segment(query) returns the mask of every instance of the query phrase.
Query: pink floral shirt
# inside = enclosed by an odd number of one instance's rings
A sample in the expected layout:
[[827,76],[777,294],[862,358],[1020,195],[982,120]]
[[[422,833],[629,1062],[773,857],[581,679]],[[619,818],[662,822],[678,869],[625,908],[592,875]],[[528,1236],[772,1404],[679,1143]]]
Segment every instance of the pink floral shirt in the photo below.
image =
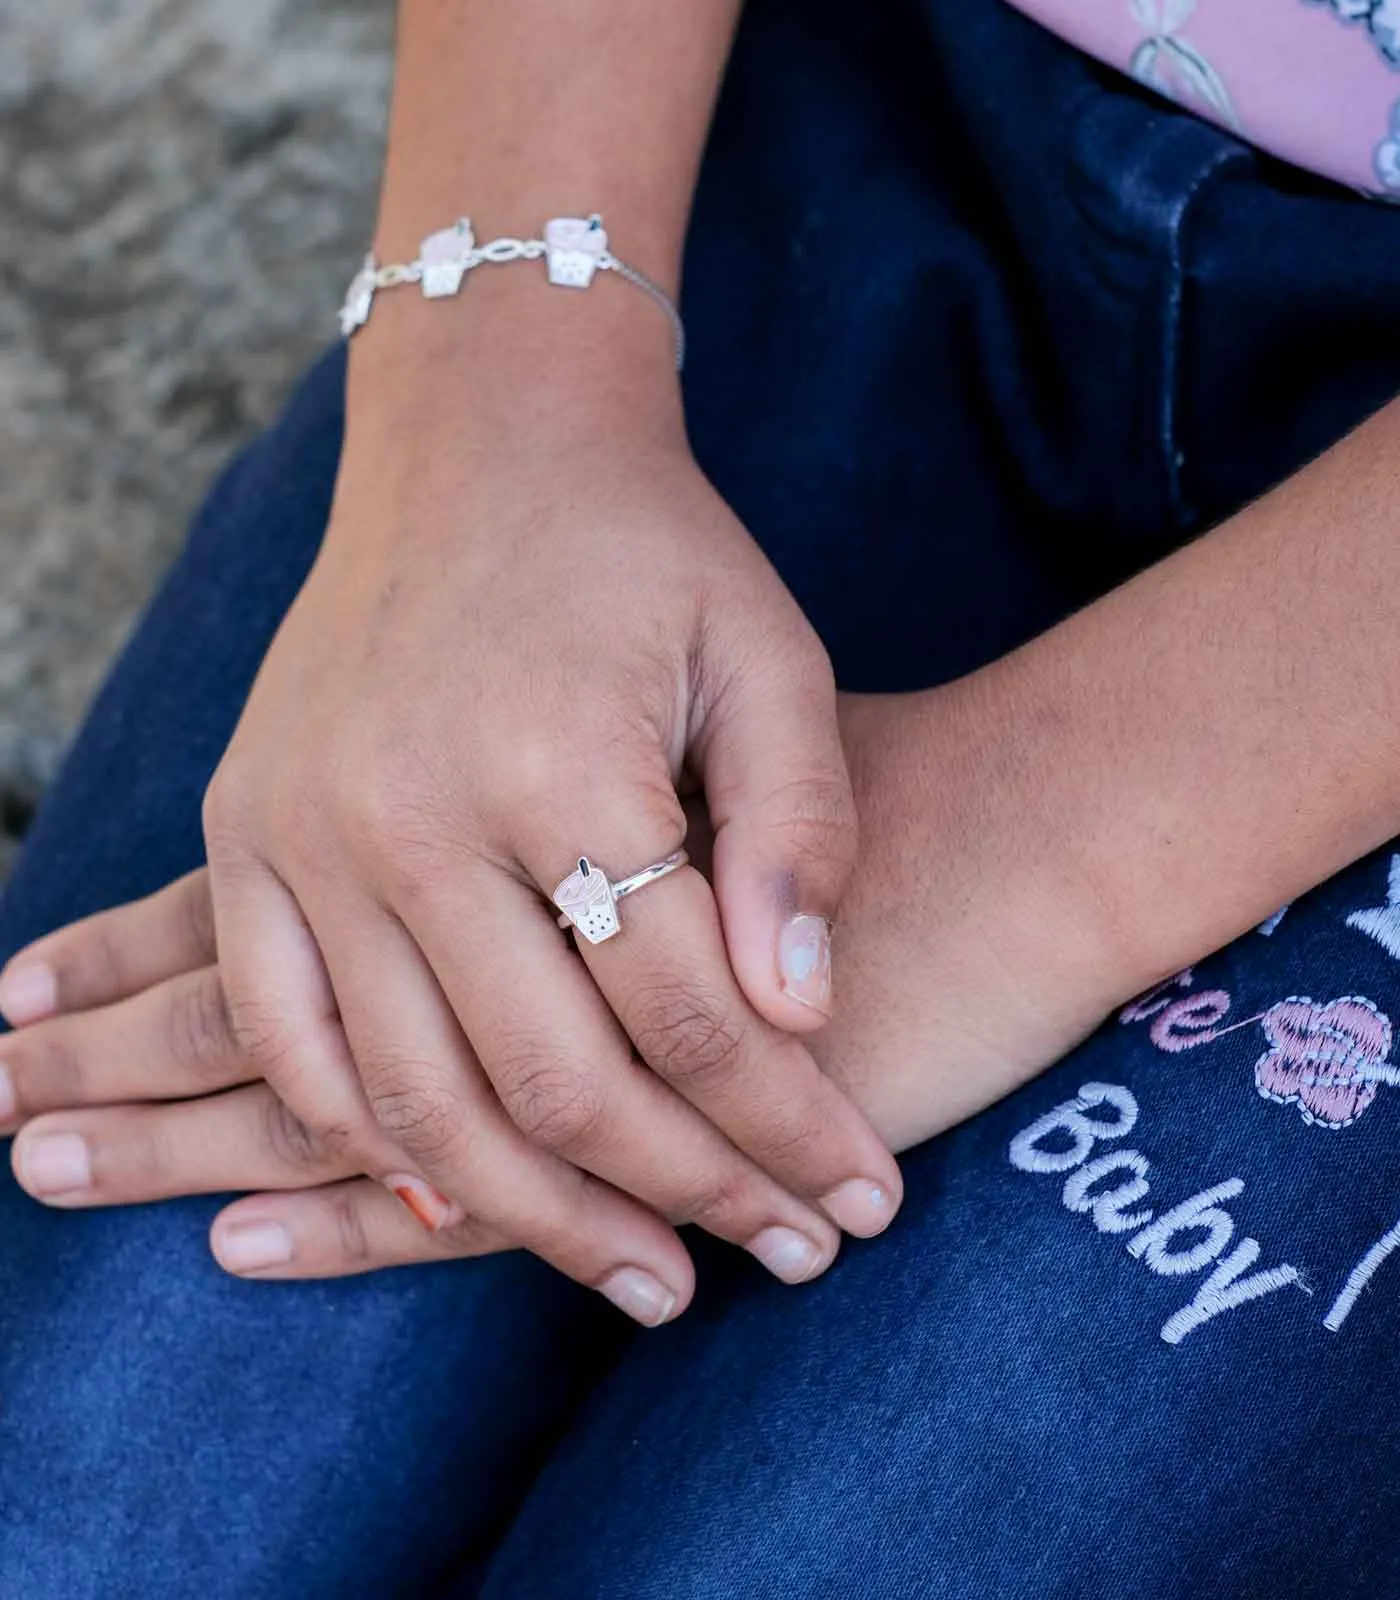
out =
[[1289,161],[1374,195],[1400,199],[1400,0],[1012,0],[1021,9],[1063,37],[1147,85]]

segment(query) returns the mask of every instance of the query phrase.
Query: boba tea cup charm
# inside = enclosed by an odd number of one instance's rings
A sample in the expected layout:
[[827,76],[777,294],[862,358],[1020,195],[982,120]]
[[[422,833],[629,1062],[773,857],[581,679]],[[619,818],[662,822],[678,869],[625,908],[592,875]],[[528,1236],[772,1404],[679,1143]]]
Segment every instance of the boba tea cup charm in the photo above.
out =
[[431,234],[422,241],[419,258],[422,268],[422,293],[426,299],[454,296],[460,290],[475,247],[474,233],[469,219],[463,217],[450,227]]
[[578,868],[557,886],[551,898],[559,913],[558,924],[561,928],[572,927],[592,944],[601,943],[617,934],[621,927],[616,903],[685,867],[690,859],[683,848],[614,883],[586,856],[578,857]]
[[585,288],[589,286],[607,251],[608,240],[599,213],[587,218],[559,217],[546,223],[543,234],[549,283],[557,285]]
[[598,944],[619,933],[620,925],[613,889],[606,875],[584,856],[579,858],[577,870],[561,882],[554,891],[553,902],[565,919],[591,944]]

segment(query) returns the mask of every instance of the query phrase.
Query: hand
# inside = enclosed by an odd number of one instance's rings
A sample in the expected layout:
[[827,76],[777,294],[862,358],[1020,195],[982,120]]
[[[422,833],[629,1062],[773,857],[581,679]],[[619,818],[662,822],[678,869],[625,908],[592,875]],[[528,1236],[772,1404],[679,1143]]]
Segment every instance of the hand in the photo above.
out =
[[[855,837],[828,668],[799,613],[758,551],[679,446],[638,450],[620,427],[515,454],[502,445],[474,460],[470,439],[390,441],[370,474],[360,409],[325,551],[275,644],[208,799],[207,830],[222,982],[238,1049],[320,1144],[405,1195],[433,1227],[468,1213],[583,1280],[604,1287],[624,1268],[655,1280],[657,1304],[683,1305],[692,1287],[685,1248],[660,1216],[695,1222],[753,1250],[784,1278],[806,1279],[830,1264],[842,1224],[867,1235],[884,1226],[898,1201],[898,1170],[876,1137],[788,1031],[821,1023],[827,995],[804,969],[781,981],[790,918],[823,926],[845,881]],[[542,897],[584,847],[616,874],[667,854],[685,826],[675,787],[686,766],[718,818],[716,897],[699,873],[684,871],[625,903],[623,938],[575,953]]]
[[[930,695],[843,700],[842,723],[865,821],[866,855],[841,923],[842,957],[851,974],[839,1022],[815,1040],[823,1065],[863,1106],[892,1146],[904,1149],[987,1104],[1063,1054],[1126,994],[1093,915],[1031,805],[1012,801],[1004,759],[1005,725],[976,679]],[[331,1275],[502,1248],[515,1241],[472,1222],[427,1237],[340,1153],[326,1149],[257,1076],[229,1031],[214,954],[206,876],[199,873],[157,896],[51,935],[11,963],[0,998],[21,970],[47,971],[58,1017],[20,1030],[3,1049],[22,1116],[35,1116],[14,1144],[14,1169],[29,1191],[58,1206],[128,1203],[195,1191],[274,1190],[234,1202],[213,1223],[214,1253],[232,1271],[272,1277]],[[1009,788],[1000,809],[980,785],[994,776]],[[1011,832],[996,821],[999,812],[1021,824]]]

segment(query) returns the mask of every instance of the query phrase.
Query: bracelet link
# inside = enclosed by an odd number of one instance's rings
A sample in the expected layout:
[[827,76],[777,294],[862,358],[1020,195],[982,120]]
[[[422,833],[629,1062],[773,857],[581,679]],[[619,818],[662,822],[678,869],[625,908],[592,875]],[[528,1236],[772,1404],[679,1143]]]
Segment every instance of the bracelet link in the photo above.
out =
[[377,291],[417,282],[426,299],[448,298],[459,294],[470,272],[481,265],[545,258],[548,281],[555,286],[588,289],[600,269],[613,272],[643,291],[663,309],[672,324],[676,370],[684,365],[685,339],[681,316],[669,296],[651,279],[611,254],[600,214],[583,217],[559,217],[546,222],[542,238],[524,239],[501,237],[478,247],[470,220],[465,217],[423,239],[418,258],[409,263],[381,265],[368,253],[348,288],[338,316],[342,336],[347,339],[367,323]]

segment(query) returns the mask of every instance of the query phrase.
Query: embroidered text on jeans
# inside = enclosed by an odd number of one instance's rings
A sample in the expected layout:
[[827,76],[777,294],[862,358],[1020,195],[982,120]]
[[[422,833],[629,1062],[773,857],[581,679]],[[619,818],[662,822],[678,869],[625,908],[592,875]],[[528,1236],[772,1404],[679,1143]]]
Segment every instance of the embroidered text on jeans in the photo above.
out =
[[1321,1004],[1304,995],[1289,996],[1257,1014],[1221,1027],[1233,1001],[1226,990],[1203,990],[1172,998],[1173,988],[1190,989],[1194,974],[1189,968],[1128,1005],[1119,1016],[1122,1023],[1150,1021],[1149,1038],[1158,1049],[1173,1054],[1196,1048],[1257,1024],[1265,1034],[1266,1050],[1254,1063],[1255,1086],[1261,1097],[1276,1103],[1296,1106],[1305,1124],[1335,1131],[1352,1126],[1375,1100],[1381,1084],[1400,1084],[1400,1069],[1388,1060],[1394,1035],[1389,1018],[1370,999],[1353,993]]
[[[1149,1159],[1139,1150],[1120,1147],[1093,1157],[1094,1146],[1124,1138],[1135,1126],[1139,1111],[1137,1099],[1122,1085],[1086,1083],[1076,1097],[1053,1108],[1012,1139],[1008,1154],[1014,1168],[1032,1174],[1067,1173],[1060,1198],[1069,1211],[1087,1215],[1098,1233],[1111,1237],[1125,1235],[1126,1253],[1160,1276],[1185,1275],[1212,1268],[1189,1300],[1162,1324],[1161,1338],[1177,1346],[1190,1332],[1221,1314],[1289,1286],[1308,1292],[1296,1267],[1287,1263],[1256,1269],[1262,1246],[1252,1237],[1243,1238],[1230,1249],[1237,1225],[1222,1203],[1240,1196],[1246,1184],[1236,1176],[1217,1183],[1160,1212],[1140,1204],[1150,1194]],[[1117,1175],[1119,1181],[1103,1188],[1103,1181]]]

